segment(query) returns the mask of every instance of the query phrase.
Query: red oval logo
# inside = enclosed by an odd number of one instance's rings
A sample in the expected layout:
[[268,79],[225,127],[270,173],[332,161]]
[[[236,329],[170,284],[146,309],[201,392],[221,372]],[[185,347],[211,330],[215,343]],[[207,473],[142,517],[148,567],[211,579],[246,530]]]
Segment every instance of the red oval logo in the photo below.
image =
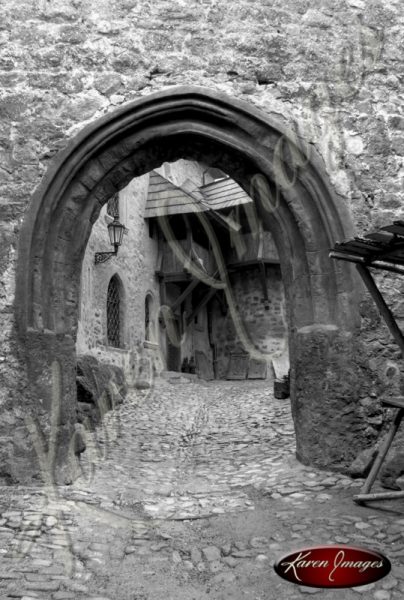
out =
[[311,587],[334,588],[356,587],[374,582],[386,576],[391,571],[391,564],[387,557],[376,551],[358,547],[339,545],[309,547],[297,550],[281,558],[275,563],[274,568],[278,575],[290,582]]

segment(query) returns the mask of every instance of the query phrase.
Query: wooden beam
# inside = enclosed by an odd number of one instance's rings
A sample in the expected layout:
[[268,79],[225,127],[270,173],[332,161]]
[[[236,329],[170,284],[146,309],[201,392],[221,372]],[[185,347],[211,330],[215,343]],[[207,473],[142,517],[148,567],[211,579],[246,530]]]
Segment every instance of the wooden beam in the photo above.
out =
[[199,312],[209,301],[216,294],[218,290],[215,288],[211,288],[202,299],[195,309],[194,309],[189,317],[188,316],[187,322],[187,326],[189,326],[193,320],[194,318]]
[[180,271],[182,272],[172,272],[168,273],[160,272],[155,274],[159,276],[159,277],[167,283],[186,282],[190,282],[192,279],[191,275],[184,271]]
[[210,209],[210,215],[218,224],[227,229],[233,232],[237,233],[241,230],[241,225],[235,221],[230,217],[223,215],[219,212],[213,209]]
[[160,306],[162,306],[166,304],[166,285],[164,279],[160,279],[160,286],[159,284],[160,290]]
[[[173,311],[176,309],[197,286],[201,282],[198,278],[189,276],[193,278],[191,282],[178,298],[176,299],[174,303],[171,307]],[[217,269],[213,275],[212,277],[215,279],[219,272],[219,269]]]
[[246,268],[252,266],[258,266],[260,262],[265,264],[276,265],[280,264],[279,260],[269,259],[263,259],[259,262],[258,259],[250,259],[252,260],[241,261],[230,263],[227,266],[228,271],[235,271],[239,269]]
[[400,491],[382,492],[363,494],[361,493],[357,495],[353,496],[353,500],[358,504],[362,504],[364,502],[370,501],[385,500],[389,500],[399,498],[404,498],[404,490]]
[[162,271],[163,255],[164,255],[161,243],[158,243],[158,253],[156,267],[156,272],[158,272],[158,273]]
[[186,225],[186,238],[187,250],[190,252],[193,242],[193,236],[191,224],[187,214],[183,214],[183,218]]
[[[360,502],[367,498],[367,500],[378,499],[372,497],[375,496],[381,498],[383,493],[379,494],[371,494],[370,490],[378,474],[384,459],[388,452],[404,415],[404,409],[397,410],[391,426],[384,440],[379,449],[373,464],[359,495],[354,497],[354,500]],[[386,493],[384,493],[384,497],[386,497]]]
[[186,288],[174,302],[171,306],[171,309],[174,311],[192,292],[200,282],[198,279],[194,278],[191,282]]
[[373,278],[368,269],[364,266],[358,263],[356,267],[373,299],[381,314],[391,334],[398,345],[404,357],[404,337],[400,329],[397,324],[393,314],[386,303]]
[[[385,262],[386,261],[375,261],[368,265],[370,267],[387,271],[404,275],[404,268],[401,268]],[[399,264],[401,263],[396,263]]]
[[228,312],[228,307],[225,298],[224,292],[222,291],[223,292],[219,294],[218,292],[217,296],[217,300],[219,301],[221,312],[223,316],[226,316]]
[[260,271],[262,288],[264,297],[264,301],[267,302],[269,301],[268,289],[267,287],[266,270],[265,263],[262,261],[259,262],[259,267]]
[[404,267],[402,268],[393,265],[397,264],[402,264],[400,263],[387,263],[386,260],[376,260],[371,262],[367,262],[362,256],[350,254],[348,253],[331,251],[328,257],[337,259],[348,262],[360,264],[370,268],[380,269],[383,270],[404,275]]
[[382,404],[386,406],[404,409],[404,398],[402,397],[391,397],[393,398],[388,398],[382,399]]
[[264,232],[262,222],[260,219],[259,224],[259,233],[258,242],[257,259],[261,262],[263,258],[264,244]]

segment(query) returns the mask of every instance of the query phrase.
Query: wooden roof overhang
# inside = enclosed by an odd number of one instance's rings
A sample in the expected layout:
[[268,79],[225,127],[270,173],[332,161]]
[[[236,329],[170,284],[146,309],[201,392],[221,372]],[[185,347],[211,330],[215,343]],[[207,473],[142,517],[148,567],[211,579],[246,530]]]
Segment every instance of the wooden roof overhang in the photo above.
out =
[[395,273],[404,274],[404,221],[395,221],[393,224],[383,227],[362,237],[356,237],[348,241],[336,243],[329,255],[332,258],[343,260],[354,263]]

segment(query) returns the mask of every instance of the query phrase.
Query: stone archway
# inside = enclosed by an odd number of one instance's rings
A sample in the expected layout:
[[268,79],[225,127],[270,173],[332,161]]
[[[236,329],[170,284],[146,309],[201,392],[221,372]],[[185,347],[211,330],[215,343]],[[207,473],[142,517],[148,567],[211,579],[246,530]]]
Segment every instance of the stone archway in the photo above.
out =
[[57,434],[57,463],[62,470],[66,465],[66,452],[75,418],[75,349],[81,264],[90,232],[103,204],[134,177],[146,173],[164,162],[184,158],[200,160],[221,168],[256,198],[257,210],[274,237],[279,252],[288,308],[292,405],[295,422],[298,456],[302,461],[321,466],[346,464],[356,451],[346,444],[346,427],[352,416],[344,418],[345,407],[354,401],[355,385],[350,390],[347,382],[357,380],[352,357],[357,321],[357,294],[349,266],[334,264],[328,258],[328,252],[335,242],[352,234],[352,226],[348,211],[333,191],[321,159],[310,145],[310,155],[292,131],[246,103],[203,88],[178,87],[144,97],[91,124],[72,140],[47,173],[28,210],[21,230],[18,259],[16,316],[30,383],[30,397],[41,397],[43,407],[50,406],[52,399],[51,364],[56,359],[61,368],[61,405]]

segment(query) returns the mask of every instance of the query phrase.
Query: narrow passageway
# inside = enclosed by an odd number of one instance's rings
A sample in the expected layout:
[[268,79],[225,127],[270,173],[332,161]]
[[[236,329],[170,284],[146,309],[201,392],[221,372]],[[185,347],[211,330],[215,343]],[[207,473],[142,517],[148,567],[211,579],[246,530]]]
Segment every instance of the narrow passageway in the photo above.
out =
[[[52,494],[45,489],[10,488],[2,491],[0,536],[2,559],[0,598],[50,599],[193,600],[272,600],[300,598],[302,593],[318,593],[321,598],[358,598],[358,591],[375,600],[401,599],[404,589],[404,510],[397,502],[371,507],[358,507],[351,500],[359,483],[342,475],[304,467],[294,458],[294,434],[289,401],[273,399],[270,382],[200,381],[175,373],[156,380],[151,388],[131,391],[123,404],[105,415],[103,423],[88,439],[88,447],[81,460],[82,475],[73,485],[62,487]],[[272,564],[282,555],[305,546],[331,543],[359,545],[384,551],[394,564],[391,576],[362,588],[337,591],[297,586],[277,577]]]

